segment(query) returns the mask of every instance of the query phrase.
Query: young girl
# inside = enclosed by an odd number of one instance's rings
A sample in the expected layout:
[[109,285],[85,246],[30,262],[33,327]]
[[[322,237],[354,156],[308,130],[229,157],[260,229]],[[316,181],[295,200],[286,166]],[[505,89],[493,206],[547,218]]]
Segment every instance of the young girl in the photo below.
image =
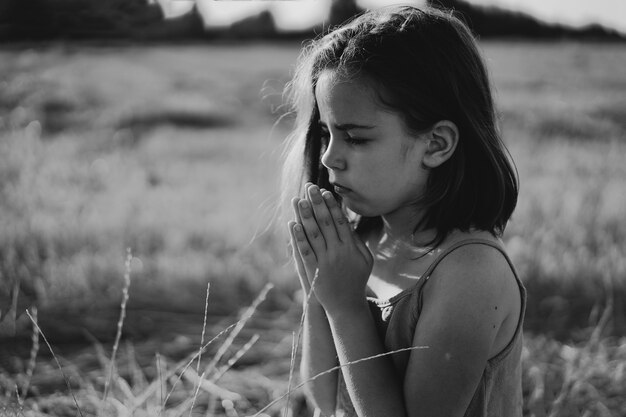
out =
[[289,223],[297,270],[305,293],[312,292],[306,311],[301,370],[304,380],[335,366],[378,355],[319,378],[307,385],[309,397],[324,415],[395,417],[522,416],[521,368],[522,326],[525,304],[524,289],[499,239],[515,206],[518,193],[517,175],[497,131],[493,103],[486,70],[471,34],[463,23],[448,13],[428,8],[396,6],[369,12],[311,44],[301,56],[297,73],[290,87],[297,116],[296,129],[291,136],[285,180],[295,182],[293,205],[296,220]]

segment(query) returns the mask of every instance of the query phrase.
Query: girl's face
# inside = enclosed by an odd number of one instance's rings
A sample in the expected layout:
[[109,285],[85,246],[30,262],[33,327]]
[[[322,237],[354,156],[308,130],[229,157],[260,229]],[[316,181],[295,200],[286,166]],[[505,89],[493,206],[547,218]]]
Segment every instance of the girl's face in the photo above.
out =
[[424,136],[411,134],[401,116],[379,104],[376,94],[368,84],[358,80],[344,81],[337,79],[332,71],[326,70],[321,73],[315,92],[319,111],[323,142],[327,145],[322,157],[322,163],[328,170],[330,180],[348,208],[357,213],[368,217],[389,215],[401,211],[411,214],[415,209],[415,202],[423,193],[429,172],[421,164],[428,142]]

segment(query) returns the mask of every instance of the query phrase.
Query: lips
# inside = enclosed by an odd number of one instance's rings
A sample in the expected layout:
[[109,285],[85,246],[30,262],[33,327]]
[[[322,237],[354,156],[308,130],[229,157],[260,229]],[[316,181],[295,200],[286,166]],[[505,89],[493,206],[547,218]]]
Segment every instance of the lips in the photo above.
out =
[[352,191],[351,189],[337,182],[333,182],[332,184],[333,184],[335,192],[339,194],[344,194],[348,193]]

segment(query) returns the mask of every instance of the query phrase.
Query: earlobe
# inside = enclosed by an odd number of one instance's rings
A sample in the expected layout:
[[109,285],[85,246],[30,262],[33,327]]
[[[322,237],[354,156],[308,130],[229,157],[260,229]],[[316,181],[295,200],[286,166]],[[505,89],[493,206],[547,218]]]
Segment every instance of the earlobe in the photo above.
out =
[[443,120],[436,123],[429,132],[428,145],[423,157],[423,164],[429,168],[434,168],[439,166],[449,159],[453,154],[456,148],[459,138],[459,132],[457,126],[452,122],[447,120]]

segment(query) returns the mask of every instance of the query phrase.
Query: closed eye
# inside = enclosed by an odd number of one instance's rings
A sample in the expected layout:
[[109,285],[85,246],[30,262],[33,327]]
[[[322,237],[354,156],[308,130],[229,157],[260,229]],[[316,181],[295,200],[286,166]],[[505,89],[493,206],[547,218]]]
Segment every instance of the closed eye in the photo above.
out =
[[[357,146],[365,144],[369,140],[360,138],[353,137],[348,134],[345,134],[344,141],[348,144],[352,146]],[[320,138],[322,146],[325,149],[328,145],[330,141],[330,133],[323,125],[320,130]]]
[[355,138],[348,136],[345,138],[345,142],[351,145],[356,146],[362,145],[368,142],[369,141],[365,139]]

